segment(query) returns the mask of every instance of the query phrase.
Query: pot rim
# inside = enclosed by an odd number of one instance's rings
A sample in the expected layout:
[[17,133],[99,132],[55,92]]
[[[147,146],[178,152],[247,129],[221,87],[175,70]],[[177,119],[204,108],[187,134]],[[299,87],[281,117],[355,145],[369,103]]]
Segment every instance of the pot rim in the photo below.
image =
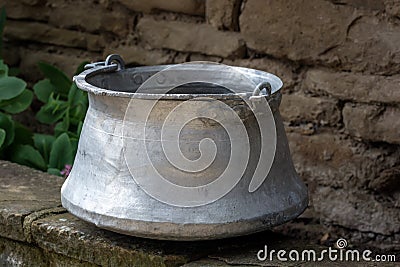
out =
[[[118,64],[111,64],[109,65],[98,65],[92,68],[88,69],[73,77],[73,80],[76,84],[78,88],[89,93],[97,95],[129,98],[148,99],[160,99],[183,100],[202,97],[207,98],[233,100],[238,100],[254,96],[254,93],[261,83],[266,82],[271,85],[271,90],[269,94],[261,94],[256,96],[264,96],[268,98],[273,98],[280,93],[279,92],[283,85],[282,80],[277,76],[273,74],[259,70],[249,68],[225,65],[236,70],[251,80],[258,84],[258,85],[254,87],[255,91],[251,92],[230,93],[214,94],[204,93],[206,94],[192,93],[168,93],[164,94],[156,93],[145,93],[129,92],[102,88],[92,84],[87,80],[100,74],[122,72],[120,73],[141,72],[155,72],[152,76],[161,71],[177,65],[177,64],[135,67],[126,69],[122,68],[122,70]],[[200,62],[206,67],[208,67],[225,64],[216,63]],[[198,62],[188,62],[186,66],[190,66],[190,63],[200,63]],[[255,82],[256,80],[263,81],[261,82]]]

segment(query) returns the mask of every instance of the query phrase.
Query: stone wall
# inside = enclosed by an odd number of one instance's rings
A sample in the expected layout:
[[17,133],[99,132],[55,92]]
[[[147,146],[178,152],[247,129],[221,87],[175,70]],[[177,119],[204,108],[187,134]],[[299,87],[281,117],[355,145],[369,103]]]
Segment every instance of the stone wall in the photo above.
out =
[[400,14],[400,2],[396,0],[274,0],[169,0],[130,1],[126,0],[19,0],[3,1],[7,9],[8,19],[5,31],[6,51],[4,56],[9,64],[19,66],[27,79],[36,80],[40,75],[34,63],[41,60],[55,64],[71,75],[75,67],[84,60],[101,60],[109,53],[119,53],[129,65],[149,65],[201,60],[207,60],[254,68],[274,73],[281,77],[285,84],[282,91],[284,95],[281,107],[296,168],[308,185],[311,199],[309,209],[290,228],[316,222],[326,225],[334,225],[341,231],[357,231],[359,241],[376,241],[399,246],[400,234]]

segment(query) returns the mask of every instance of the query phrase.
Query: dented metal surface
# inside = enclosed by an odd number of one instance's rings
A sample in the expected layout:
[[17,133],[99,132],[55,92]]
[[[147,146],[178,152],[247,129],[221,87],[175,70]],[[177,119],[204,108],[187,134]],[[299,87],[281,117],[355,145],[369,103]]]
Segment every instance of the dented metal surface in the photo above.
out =
[[[125,69],[119,64],[95,64],[74,78],[78,87],[89,93],[89,107],[82,131],[77,154],[71,173],[62,188],[62,204],[73,214],[102,228],[130,235],[159,239],[188,240],[215,239],[257,232],[285,222],[296,217],[303,212],[308,202],[307,189],[297,175],[292,162],[285,133],[279,112],[281,80],[274,75],[256,70],[234,67],[238,71],[261,88],[246,88],[240,92],[229,92],[217,86],[197,84],[182,88],[160,96],[157,87],[150,93],[137,93],[136,91],[147,79],[169,66],[141,67]],[[224,128],[218,123],[200,117],[191,121],[181,131],[179,146],[184,156],[192,160],[200,157],[199,146],[202,139],[207,138],[213,139],[218,152],[212,164],[206,169],[193,174],[175,169],[161,152],[161,129],[169,114],[184,101],[194,101],[193,109],[188,112],[195,117],[200,115],[199,110],[209,99],[217,99],[235,111],[245,128],[250,142],[250,154],[248,163],[240,180],[233,188],[222,197],[205,205],[186,207],[167,204],[147,194],[134,178],[127,162],[127,137],[126,130],[129,126],[129,138],[140,138],[135,135],[148,126],[147,138],[149,158],[154,158],[154,166],[166,176],[171,183],[186,187],[190,187],[208,184],[221,174],[227,166],[231,156],[232,143]],[[272,165],[265,180],[253,182],[253,192],[249,191],[252,178],[258,163],[261,151],[260,129],[250,105],[260,97],[268,101],[276,133],[276,146]],[[147,121],[126,120],[126,112],[132,99],[144,107],[153,99],[158,99]],[[220,71],[216,65],[204,63],[205,71],[209,71],[209,75],[221,79],[229,78],[233,74]],[[261,94],[261,90],[266,87],[265,81],[270,85],[266,95]],[[185,69],[190,69],[192,65],[186,65]]]

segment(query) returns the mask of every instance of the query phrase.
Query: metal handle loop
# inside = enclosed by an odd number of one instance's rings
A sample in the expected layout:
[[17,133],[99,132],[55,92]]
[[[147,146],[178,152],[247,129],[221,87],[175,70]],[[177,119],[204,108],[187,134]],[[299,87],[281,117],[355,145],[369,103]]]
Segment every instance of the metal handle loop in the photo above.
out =
[[113,69],[110,71],[117,71],[125,69],[125,64],[122,58],[117,54],[112,54],[108,56],[107,56],[106,60],[102,62],[98,62],[87,64],[84,68],[85,70],[98,67],[109,67],[115,64],[117,68],[115,69],[117,70]]
[[108,56],[107,57],[104,63],[106,65],[104,66],[109,66],[113,64],[113,63],[117,64],[118,68],[117,70],[121,70],[125,69],[125,64],[123,60],[120,55],[116,54],[112,54]]
[[270,83],[268,82],[262,82],[258,84],[254,90],[252,96],[259,96],[263,95],[261,93],[263,89],[266,89],[266,96],[270,96],[272,92],[272,87]]

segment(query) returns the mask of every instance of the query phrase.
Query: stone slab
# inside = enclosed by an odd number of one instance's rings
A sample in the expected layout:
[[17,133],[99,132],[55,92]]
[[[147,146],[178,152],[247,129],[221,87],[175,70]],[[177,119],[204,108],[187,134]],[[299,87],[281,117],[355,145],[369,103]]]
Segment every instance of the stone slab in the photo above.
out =
[[27,167],[4,161],[0,161],[0,236],[6,237],[12,239],[22,241],[26,241],[26,233],[24,233],[24,221],[27,216],[36,212],[55,208],[61,206],[60,197],[60,189],[64,179],[38,171],[32,169]]
[[[122,235],[98,228],[75,217],[60,207],[60,189],[63,179],[22,166],[0,160],[0,266],[152,266],[221,267],[238,266],[316,266],[316,262],[296,262],[292,261],[282,262],[277,259],[261,261],[257,259],[257,253],[267,246],[269,251],[284,249],[289,251],[294,249],[300,251],[307,249],[313,249],[318,252],[327,247],[318,245],[314,242],[297,239],[274,232],[266,231],[247,236],[218,240],[213,240],[194,242],[159,241]],[[346,266],[376,266],[363,262],[346,262]],[[333,262],[323,261],[323,266],[342,266],[343,262]],[[380,266],[394,266],[388,263]]]
[[359,139],[370,141],[381,142],[381,141],[393,144],[400,144],[400,136],[399,132],[400,126],[400,108],[390,106],[386,107],[379,105],[369,105],[346,103],[343,109],[343,119],[346,129],[350,135]]
[[200,257],[202,255],[197,255],[197,250],[205,252],[204,246],[194,244],[191,249],[189,244],[181,244],[173,242],[157,241],[149,240],[122,235],[100,229],[75,217],[68,213],[48,217],[35,221],[32,226],[33,237],[39,246],[45,250],[64,255],[73,258],[89,262],[102,266],[179,266],[185,263],[191,259]]

